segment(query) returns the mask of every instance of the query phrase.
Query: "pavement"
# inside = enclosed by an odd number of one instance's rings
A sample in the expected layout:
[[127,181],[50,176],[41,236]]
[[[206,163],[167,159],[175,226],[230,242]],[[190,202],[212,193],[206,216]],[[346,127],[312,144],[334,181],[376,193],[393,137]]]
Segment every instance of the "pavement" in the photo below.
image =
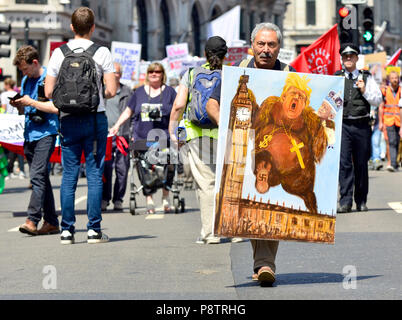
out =
[[[155,215],[145,215],[145,200],[142,194],[137,197],[139,215],[130,215],[128,205],[129,189],[127,192],[123,211],[108,211],[103,214],[102,229],[112,239],[107,243],[91,245],[86,243],[86,178],[79,179],[76,196],[77,221],[76,226],[76,243],[72,245],[60,245],[60,235],[37,236],[33,237],[19,233],[17,227],[25,221],[30,192],[27,180],[13,179],[7,181],[6,188],[0,199],[0,299],[49,300],[235,300],[393,300],[402,300],[402,280],[400,276],[402,261],[401,249],[402,239],[402,172],[370,171],[370,195],[368,203],[369,211],[337,215],[335,245],[329,245],[295,242],[280,242],[277,258],[277,280],[273,288],[263,288],[251,280],[252,268],[252,254],[250,242],[232,243],[226,239],[219,245],[200,245],[195,243],[201,224],[197,200],[194,191],[182,191],[180,196],[186,198],[186,212],[177,214],[163,214],[161,210],[161,191],[155,197],[156,205],[159,209]],[[58,213],[60,213],[59,195],[61,176],[51,176]]]

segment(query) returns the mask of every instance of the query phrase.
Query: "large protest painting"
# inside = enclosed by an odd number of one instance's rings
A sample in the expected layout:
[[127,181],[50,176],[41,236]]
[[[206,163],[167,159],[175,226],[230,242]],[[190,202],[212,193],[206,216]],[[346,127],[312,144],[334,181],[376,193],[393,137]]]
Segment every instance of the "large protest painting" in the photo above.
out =
[[323,243],[334,243],[336,215],[344,88],[344,79],[339,77],[224,66],[223,70],[220,109],[220,119],[216,174],[216,194],[214,222],[214,235],[258,239],[292,240]]

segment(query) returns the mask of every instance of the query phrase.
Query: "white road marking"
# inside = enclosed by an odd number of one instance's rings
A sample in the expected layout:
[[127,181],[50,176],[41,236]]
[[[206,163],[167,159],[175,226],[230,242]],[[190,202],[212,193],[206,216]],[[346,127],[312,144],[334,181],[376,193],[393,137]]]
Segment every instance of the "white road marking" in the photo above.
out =
[[[75,200],[75,205],[76,205],[86,200],[87,198],[87,196],[83,196]],[[61,207],[59,207],[58,210],[59,212],[61,209]]]
[[388,203],[389,206],[398,213],[402,213],[402,202],[392,202]]
[[153,220],[164,219],[165,214],[161,214],[155,213],[157,214],[153,214],[147,215],[145,219],[148,220]]

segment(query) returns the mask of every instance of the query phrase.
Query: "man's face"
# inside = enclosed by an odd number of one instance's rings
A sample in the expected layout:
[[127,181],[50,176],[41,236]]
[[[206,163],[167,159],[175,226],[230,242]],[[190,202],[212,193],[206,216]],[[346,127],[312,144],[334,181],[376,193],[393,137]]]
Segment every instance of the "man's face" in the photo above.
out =
[[283,110],[286,116],[290,119],[295,119],[300,116],[302,112],[306,105],[307,99],[307,97],[305,93],[301,90],[294,87],[290,87],[288,91],[285,93],[283,103]]
[[272,30],[260,30],[257,34],[252,45],[255,61],[257,68],[268,69],[273,69],[279,53],[280,47],[276,32]]
[[26,63],[26,61],[21,61],[19,65],[18,64],[18,68],[22,73],[23,75],[28,77],[29,78],[36,78],[40,76],[39,70],[40,72],[40,66],[37,60],[32,60],[34,61],[30,64]]
[[356,64],[358,60],[358,55],[353,53],[351,54],[346,54],[342,55],[342,62],[346,69],[354,69],[356,68]]
[[397,73],[393,72],[389,74],[389,79],[391,86],[396,87],[399,85],[399,77]]

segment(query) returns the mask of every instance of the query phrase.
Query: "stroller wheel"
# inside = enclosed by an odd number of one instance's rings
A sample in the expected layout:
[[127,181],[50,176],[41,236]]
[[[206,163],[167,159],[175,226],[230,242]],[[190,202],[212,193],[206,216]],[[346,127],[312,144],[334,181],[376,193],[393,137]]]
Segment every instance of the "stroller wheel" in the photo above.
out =
[[133,215],[135,215],[136,202],[135,197],[134,199],[130,199],[130,213]]
[[185,211],[185,200],[186,199],[182,198],[180,200],[180,205],[181,213],[184,213]]
[[179,208],[180,202],[178,197],[174,197],[173,200],[174,211],[176,214],[179,213]]

